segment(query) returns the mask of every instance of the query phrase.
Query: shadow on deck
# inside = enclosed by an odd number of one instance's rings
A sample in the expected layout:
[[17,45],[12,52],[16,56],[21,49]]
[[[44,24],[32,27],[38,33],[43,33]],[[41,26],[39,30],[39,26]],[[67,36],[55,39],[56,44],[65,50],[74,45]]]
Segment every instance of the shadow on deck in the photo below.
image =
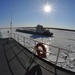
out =
[[48,62],[33,54],[24,47],[17,42],[13,39],[9,39],[8,38],[4,39],[0,39],[0,75],[75,75],[75,73],[71,72],[67,70],[65,70],[60,67],[58,67]]

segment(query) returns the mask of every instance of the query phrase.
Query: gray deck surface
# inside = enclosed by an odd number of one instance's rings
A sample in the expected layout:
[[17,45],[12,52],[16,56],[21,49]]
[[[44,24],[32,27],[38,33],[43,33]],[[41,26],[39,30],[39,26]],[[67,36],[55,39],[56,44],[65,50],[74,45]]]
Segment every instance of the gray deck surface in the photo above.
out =
[[[24,69],[18,59],[20,54],[21,55],[23,55],[22,54],[21,50],[23,50],[23,49],[20,45],[18,48],[18,44],[16,44],[13,40],[9,39],[11,40],[5,39],[0,39],[0,75],[24,75],[26,70]],[[21,56],[20,57],[21,61],[22,60],[25,60],[23,58],[21,59]],[[19,47],[20,47],[20,48],[19,49]]]
[[54,67],[42,61],[26,50],[25,49],[24,47],[23,47],[14,40],[12,39],[0,39],[0,75],[75,75],[75,72],[74,74],[70,73],[72,74],[64,72],[58,69],[57,69]]

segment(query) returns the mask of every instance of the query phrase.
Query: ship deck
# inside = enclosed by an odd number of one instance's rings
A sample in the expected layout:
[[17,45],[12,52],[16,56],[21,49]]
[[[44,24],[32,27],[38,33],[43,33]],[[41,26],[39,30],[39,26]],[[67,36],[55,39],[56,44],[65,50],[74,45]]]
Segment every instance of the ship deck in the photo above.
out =
[[[21,62],[22,61],[25,60],[23,58],[21,59],[21,55],[22,56],[24,48],[22,47],[12,39],[0,39],[0,75],[24,75],[26,71],[24,66]],[[22,60],[20,61],[20,60],[20,59]]]
[[53,64],[50,63],[50,64],[42,59],[38,57],[29,51],[24,47],[18,43],[18,42],[11,38],[12,39],[5,38],[4,39],[0,39],[0,75],[37,75],[35,74],[40,75],[75,75],[75,73],[70,72],[65,70],[53,65]]

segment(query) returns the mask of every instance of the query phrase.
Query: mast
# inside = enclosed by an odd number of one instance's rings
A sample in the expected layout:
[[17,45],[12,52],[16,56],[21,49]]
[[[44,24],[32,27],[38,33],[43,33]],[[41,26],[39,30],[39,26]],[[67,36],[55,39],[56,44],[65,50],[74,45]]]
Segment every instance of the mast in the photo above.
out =
[[12,20],[10,23],[10,38],[12,38]]
[[12,38],[12,17],[13,13],[13,9],[12,7],[11,16],[10,27],[10,38]]

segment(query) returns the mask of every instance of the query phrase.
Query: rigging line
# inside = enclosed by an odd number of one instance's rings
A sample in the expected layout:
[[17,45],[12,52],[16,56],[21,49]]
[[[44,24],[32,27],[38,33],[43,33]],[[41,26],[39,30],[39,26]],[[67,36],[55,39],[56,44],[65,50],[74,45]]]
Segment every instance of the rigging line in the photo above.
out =
[[31,57],[30,60],[28,64],[27,71],[29,70],[32,65],[33,61],[34,63],[35,55],[32,59]]
[[35,57],[33,52],[30,54],[32,54],[28,65],[27,70],[28,71],[29,70],[31,66],[34,61],[34,59],[37,57]]

